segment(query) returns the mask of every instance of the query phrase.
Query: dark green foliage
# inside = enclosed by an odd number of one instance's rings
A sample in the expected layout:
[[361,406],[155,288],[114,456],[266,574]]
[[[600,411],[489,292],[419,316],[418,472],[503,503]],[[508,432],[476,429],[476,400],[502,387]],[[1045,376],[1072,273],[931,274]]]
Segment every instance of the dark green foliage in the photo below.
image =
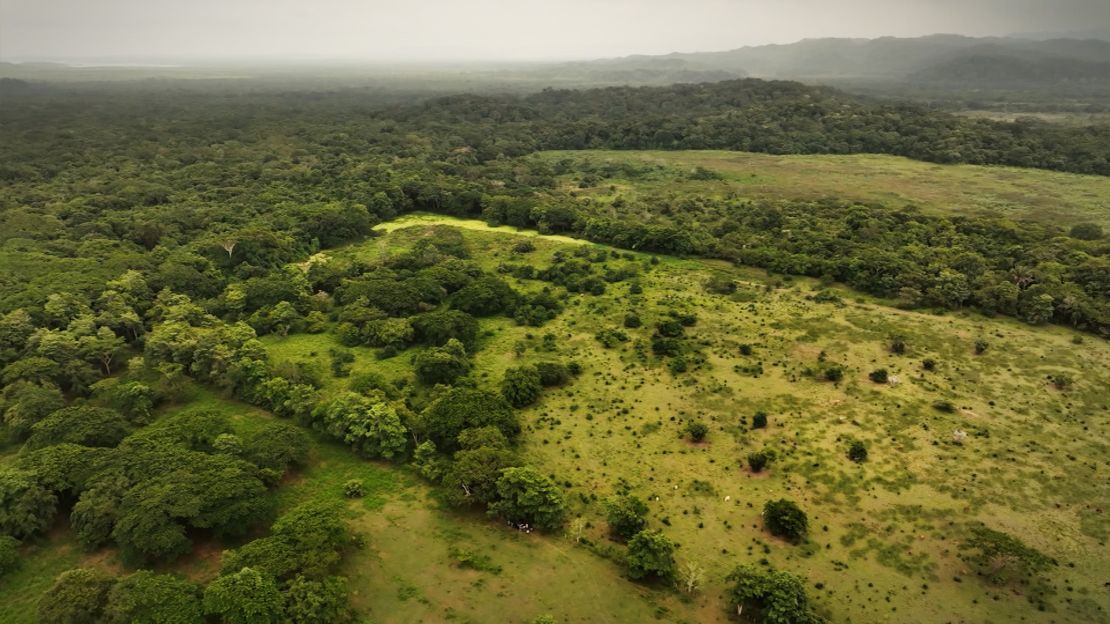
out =
[[502,396],[514,407],[520,408],[534,403],[542,393],[542,384],[540,375],[536,368],[532,366],[521,367],[506,369],[501,386]]
[[470,370],[470,365],[465,348],[461,342],[455,339],[450,339],[443,347],[432,347],[416,355],[414,362],[416,374],[424,382],[430,384],[450,384]]
[[651,341],[652,352],[660,356],[677,356],[682,354],[684,346],[681,340],[677,338],[672,338],[655,335]]
[[273,525],[269,536],[251,541],[235,550],[225,552],[220,573],[228,575],[248,566],[278,580],[290,579],[299,574],[314,578],[325,576],[339,562],[342,549],[348,544],[350,538],[346,524],[337,506],[321,503],[305,503],[283,514]]
[[683,336],[684,332],[683,324],[673,318],[657,323],[656,330],[659,335],[668,338],[677,338]]
[[451,305],[456,309],[478,317],[500,314],[511,314],[520,302],[520,295],[513,290],[507,283],[500,279],[492,276],[483,276],[470,283],[454,294],[451,299]]
[[761,569],[745,564],[737,567],[726,579],[734,583],[729,592],[730,602],[729,611],[734,614],[739,606],[746,621],[758,624],[821,624],[825,620],[815,613],[806,592],[804,579],[787,572],[770,569]]
[[889,380],[889,372],[885,369],[882,368],[871,371],[868,376],[871,381],[878,384],[886,384]]
[[757,451],[747,455],[747,462],[751,471],[756,473],[760,472],[770,463],[771,459],[769,454],[763,451]]
[[734,279],[729,276],[723,274],[715,273],[710,277],[705,286],[706,290],[712,293],[726,295],[732,294],[736,291],[737,287]]
[[752,417],[751,425],[752,429],[762,429],[767,427],[768,423],[768,415],[764,412],[760,411],[755,413]]
[[773,501],[768,501],[764,507],[763,514],[765,526],[772,534],[794,542],[800,541],[806,534],[808,526],[808,521],[805,513],[792,501],[785,499],[781,499]]
[[0,535],[9,535],[21,539],[42,532],[49,527],[56,513],[57,499],[54,493],[44,488],[31,472],[8,469],[0,470]]
[[977,572],[992,582],[998,584],[1014,581],[1029,583],[1056,563],[1051,558],[1025,544],[1011,535],[980,525],[972,528],[970,536],[961,543],[961,558],[976,568]]
[[267,424],[246,434],[242,441],[242,458],[261,468],[273,471],[280,475],[290,468],[306,465],[309,451],[309,438],[301,429],[286,423],[278,422]]
[[503,469],[497,483],[497,500],[489,506],[489,512],[512,522],[526,523],[545,531],[555,530],[563,523],[566,509],[561,491],[555,483],[532,467],[515,467]]
[[569,382],[572,376],[567,366],[557,362],[539,362],[535,364],[535,368],[539,376],[541,385],[545,387],[561,386]]
[[452,388],[431,404],[424,412],[420,420],[420,426],[423,432],[441,451],[448,452],[455,450],[458,446],[457,437],[465,430],[491,426],[496,427],[508,440],[513,440],[520,434],[521,428],[519,420],[509,403],[501,396],[482,390],[467,388]]
[[445,344],[451,339],[456,339],[468,348],[473,348],[477,339],[478,329],[478,321],[468,313],[458,310],[444,310],[423,314],[412,318],[412,324],[416,340],[424,344],[432,346],[441,346]]
[[104,613],[104,621],[111,624],[132,624],[138,622],[154,624],[199,624],[203,622],[200,588],[193,583],[170,575],[141,570],[116,581],[109,592]]
[[349,376],[352,364],[355,360],[354,354],[347,350],[329,349],[330,365],[332,376],[341,378]]
[[455,453],[453,460],[443,471],[441,482],[446,499],[452,505],[461,507],[487,505],[498,499],[498,482],[501,478],[503,470],[519,464],[514,454],[506,447],[485,445],[472,448],[466,448]]
[[1072,238],[1088,241],[1100,240],[1104,236],[1103,228],[1099,225],[1095,223],[1086,222],[1076,224],[1071,228],[1069,233]]
[[674,556],[675,546],[661,531],[644,530],[633,536],[628,542],[628,550],[626,560],[628,576],[633,579],[656,579],[664,581],[668,581],[674,578],[676,567]]
[[403,423],[397,407],[380,394],[365,396],[350,392],[345,392],[328,402],[319,405],[313,412],[313,426],[349,446],[366,457],[390,459],[403,457],[408,446],[408,431]]
[[922,362],[922,366],[924,370],[932,372],[936,370],[937,363],[934,359],[930,358],[925,358]]
[[889,347],[891,353],[901,355],[906,352],[907,346],[904,337],[899,335],[891,336]]
[[594,337],[606,348],[612,348],[617,346],[621,343],[626,342],[630,339],[624,332],[613,329],[606,329],[598,332]]
[[705,423],[698,421],[692,421],[686,425],[686,432],[690,437],[693,442],[699,442],[703,441],[708,433],[709,429]]
[[865,444],[861,441],[857,440],[853,440],[850,444],[847,451],[847,456],[852,462],[862,463],[868,460],[868,450]]
[[52,413],[64,407],[65,402],[61,392],[56,386],[49,382],[44,385],[26,381],[16,381],[5,386],[0,401],[0,411],[3,415],[3,422],[18,440],[30,434],[32,427]]
[[100,621],[104,613],[110,591],[116,580],[100,570],[91,568],[78,568],[61,573],[55,580],[52,586],[40,599],[38,610],[39,622],[55,624],[88,624]]
[[638,328],[642,326],[642,322],[639,316],[634,313],[629,313],[625,315],[623,323],[625,328]]
[[284,614],[284,600],[273,580],[253,569],[246,567],[234,573],[214,579],[204,590],[203,607],[205,614],[216,617],[225,624],[279,624],[285,621]]
[[56,411],[33,426],[27,442],[27,449],[36,449],[55,444],[70,443],[93,447],[109,447],[117,445],[129,432],[130,426],[120,413],[111,409],[86,406],[72,406]]
[[331,576],[316,581],[298,575],[289,584],[284,592],[285,606],[285,621],[291,624],[346,624],[355,620],[355,614],[349,605],[347,580],[343,577]]
[[15,538],[8,535],[0,535],[0,580],[9,573],[19,569],[21,563],[20,552],[19,554],[20,541]]
[[635,495],[616,495],[606,500],[606,517],[612,533],[625,539],[629,539],[644,530],[646,526],[648,509],[645,503]]

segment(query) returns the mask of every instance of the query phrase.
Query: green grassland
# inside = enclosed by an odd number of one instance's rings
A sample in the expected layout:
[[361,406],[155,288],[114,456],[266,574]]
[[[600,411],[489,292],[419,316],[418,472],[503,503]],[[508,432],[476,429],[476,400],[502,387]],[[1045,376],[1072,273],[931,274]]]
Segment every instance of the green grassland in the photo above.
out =
[[[524,410],[523,454],[563,484],[572,514],[588,521],[581,544],[568,535],[521,534],[479,515],[446,510],[430,487],[403,468],[359,459],[345,448],[314,436],[311,466],[289,477],[273,494],[277,511],[316,496],[341,500],[345,480],[363,479],[368,496],[348,503],[352,526],[367,539],[365,547],[346,556],[342,572],[351,580],[352,600],[367,622],[524,622],[548,612],[560,622],[728,622],[725,575],[737,564],[764,562],[808,577],[813,598],[833,622],[1108,622],[1110,599],[1103,588],[1108,562],[1106,430],[1110,406],[1110,343],[1058,327],[1039,327],[965,312],[942,315],[905,311],[833,286],[841,300],[817,303],[812,295],[825,287],[812,280],[784,278],[716,262],[610,251],[609,267],[635,267],[644,292],[631,295],[628,282],[610,284],[602,296],[559,293],[567,309],[540,328],[518,326],[508,318],[483,318],[474,375],[479,385],[495,389],[506,367],[547,360],[577,361],[584,372],[567,387],[547,390],[539,403]],[[324,253],[373,260],[405,250],[445,225],[461,230],[473,260],[488,270],[507,262],[546,267],[557,251],[570,252],[583,242],[440,216],[412,215],[379,226],[380,236]],[[608,539],[601,501],[623,486],[649,503],[649,523],[677,542],[679,561],[697,561],[707,570],[704,589],[692,598],[622,578],[622,545]],[[992,585],[969,570],[958,557],[958,543],[978,520],[1017,537],[1059,561],[1049,574],[1055,592],[1047,611],[1039,611],[1013,587]],[[48,539],[28,547],[26,565],[0,585],[5,622],[32,622],[35,601],[57,573],[79,564],[122,570],[112,549],[83,554],[69,538],[64,516]],[[331,333],[263,337],[274,361],[308,362],[324,373],[324,393],[345,389],[347,380],[329,376],[327,351],[340,345]],[[690,370],[674,374],[649,348],[652,327],[670,310],[697,314],[697,325],[687,328]],[[759,515],[767,499],[795,499],[810,516],[810,538],[799,546],[770,537]],[[382,360],[373,349],[356,347],[352,374],[371,371],[413,385],[412,349]],[[195,387],[187,404],[166,409],[223,409],[245,430],[273,416]],[[216,575],[223,544],[201,542],[171,569],[203,582]],[[779,456],[764,473],[753,475],[744,462],[748,452],[771,447]],[[712,274],[726,274],[740,286],[733,296],[708,294],[703,285]],[[707,441],[695,445],[681,435],[686,422],[696,419],[711,425]],[[622,329],[631,340],[607,350],[594,337],[602,329]],[[844,456],[850,439],[866,441],[871,459],[856,465]],[[879,366],[889,370],[899,383],[876,385],[866,375]],[[840,383],[823,382],[820,372],[834,363],[846,371]],[[886,346],[894,333],[906,337],[907,353],[894,356]],[[535,292],[548,284],[505,276],[518,290]],[[769,428],[753,431],[748,425],[756,410],[769,414]],[[1066,391],[1057,390],[1047,378],[1065,372],[1075,381]],[[522,235],[531,237],[537,250],[523,255],[512,250]],[[627,312],[640,314],[643,328],[622,328]],[[952,441],[957,428],[969,434],[962,446]],[[923,358],[936,359],[936,372],[922,370]],[[989,344],[980,356],[973,351],[976,338]],[[951,412],[933,407],[949,401]]]
[[[600,501],[624,484],[650,504],[652,524],[680,543],[679,558],[704,564],[710,580],[700,595],[675,609],[653,597],[663,621],[725,621],[723,578],[736,563],[762,561],[808,576],[820,603],[836,621],[986,622],[991,621],[1072,622],[1105,620],[1109,604],[1102,588],[1110,528],[1098,501],[1107,500],[1105,430],[1110,409],[1110,344],[1060,328],[1033,328],[1011,320],[960,313],[942,316],[904,311],[841,290],[842,303],[815,303],[811,298],[820,285],[810,280],[789,280],[713,262],[666,258],[653,267],[645,254],[623,255],[609,264],[638,266],[644,293],[631,296],[625,283],[612,284],[604,296],[567,295],[565,312],[541,328],[518,327],[505,318],[485,319],[475,370],[479,383],[494,389],[506,367],[552,359],[578,361],[585,372],[569,387],[548,391],[539,404],[526,410],[525,454],[564,483],[574,513],[588,520],[589,549],[563,537],[525,538],[478,520],[435,515],[416,498],[387,504],[383,515],[367,517],[369,535],[390,535],[377,543],[394,544],[409,532],[429,543],[394,559],[382,552],[351,563],[374,587],[373,612],[392,596],[421,596],[443,610],[515,621],[546,609],[565,621],[603,621],[584,603],[643,588],[616,577],[622,547],[608,540]],[[403,250],[444,223],[462,229],[474,260],[489,270],[506,261],[543,266],[568,242],[473,222],[418,214],[380,227],[387,235],[334,252],[372,259]],[[992,586],[970,572],[957,556],[959,541],[977,520],[1017,536],[1060,561],[1050,574],[1056,591],[1050,612],[1039,612],[1012,588]],[[482,575],[441,569],[427,552],[441,546],[450,524],[504,570],[486,581],[499,587],[483,611],[463,611]],[[688,340],[701,354],[688,372],[673,375],[646,347],[655,322],[672,309],[699,315]],[[764,501],[785,496],[798,501],[811,517],[811,539],[795,547],[767,535],[759,517]],[[312,359],[322,368],[330,336],[266,338],[274,358]],[[409,353],[378,361],[370,349],[358,349],[355,370],[378,370],[391,379],[412,377]],[[593,334],[618,327],[629,310],[645,320],[622,347],[604,350]],[[764,474],[752,475],[743,462],[748,452],[773,447],[780,457]],[[712,273],[730,274],[742,287],[731,297],[707,294],[702,286]],[[536,574],[542,587],[558,583],[563,599],[547,603],[514,581]],[[692,418],[712,425],[706,443],[684,441],[681,428]],[[849,439],[863,439],[871,450],[871,460],[860,466],[844,457]],[[418,598],[399,600],[390,613],[437,614]],[[834,363],[847,371],[839,385],[812,376]],[[900,382],[877,386],[866,373],[885,366]],[[589,550],[595,554],[591,573],[563,558]],[[520,235],[532,236],[538,250],[524,256],[511,250]],[[1055,389],[1046,377],[1063,371],[1075,380],[1066,393]],[[908,353],[893,356],[886,346],[894,333],[906,337]],[[769,413],[770,427],[751,431],[747,425],[756,410]],[[519,290],[536,291],[544,282],[514,280]],[[957,428],[969,434],[962,446],[952,442]],[[926,357],[938,361],[935,373],[921,369]],[[986,353],[974,355],[975,339],[988,342]],[[586,595],[574,588],[582,583],[600,593]],[[554,348],[544,346],[543,334],[555,335]],[[740,344],[752,346],[752,356],[740,356]],[[933,407],[947,400],[951,413]]]
[[[860,202],[877,202],[893,207],[911,205],[940,214],[990,215],[1049,222],[1066,225],[1089,220],[1110,227],[1110,180],[1104,177],[995,166],[941,165],[884,155],[774,155],[725,151],[549,151],[536,156],[554,163],[565,158],[602,167],[608,163],[654,165],[659,169],[633,181],[617,175],[588,188],[576,189],[578,180],[565,176],[566,188],[585,196],[608,197],[619,195],[632,199],[640,195],[676,194],[695,189],[699,195],[733,196],[758,199],[818,200],[831,197]],[[719,180],[690,179],[689,172],[701,166],[719,175]]]

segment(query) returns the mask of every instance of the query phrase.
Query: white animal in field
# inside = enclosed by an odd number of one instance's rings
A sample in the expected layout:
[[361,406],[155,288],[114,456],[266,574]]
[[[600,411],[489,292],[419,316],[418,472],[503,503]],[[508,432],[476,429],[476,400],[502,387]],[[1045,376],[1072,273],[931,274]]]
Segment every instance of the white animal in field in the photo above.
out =
[[725,502],[729,502],[731,500],[731,496],[726,496],[724,499]]

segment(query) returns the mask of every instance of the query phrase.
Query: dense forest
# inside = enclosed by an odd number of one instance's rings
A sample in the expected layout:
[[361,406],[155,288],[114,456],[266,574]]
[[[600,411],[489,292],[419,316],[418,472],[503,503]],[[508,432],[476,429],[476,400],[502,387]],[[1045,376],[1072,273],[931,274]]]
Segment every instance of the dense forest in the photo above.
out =
[[[455,383],[471,370],[479,317],[508,317],[521,326],[539,327],[564,311],[550,290],[526,295],[469,260],[464,244],[450,231],[384,262],[313,262],[313,254],[372,236],[372,226],[407,212],[429,211],[572,235],[630,250],[712,258],[840,283],[914,307],[953,309],[968,306],[1037,324],[1055,322],[1110,336],[1110,248],[1099,225],[1059,226],[983,217],[941,216],[899,206],[664,195],[635,201],[586,199],[575,191],[649,173],[632,166],[608,168],[570,158],[554,162],[532,156],[539,150],[595,148],[723,148],[785,154],[875,152],[933,161],[1015,165],[1110,175],[1110,129],[967,120],[910,106],[879,105],[796,83],[745,80],[702,85],[547,92],[526,96],[454,96],[415,104],[387,105],[354,91],[326,93],[76,90],[6,82],[0,125],[0,379],[6,436],[23,449],[15,466],[0,471],[0,532],[16,540],[43,535],[62,513],[83,547],[117,546],[126,562],[148,566],[186,553],[197,533],[237,539],[271,518],[264,495],[305,459],[305,433],[284,421],[240,437],[220,415],[202,412],[150,422],[152,412],[190,378],[338,440],[367,459],[410,460],[423,477],[444,487],[450,504],[481,509],[521,528],[554,529],[563,523],[566,507],[554,478],[522,462],[511,445],[522,432],[516,411],[579,373],[573,362],[554,361],[506,370],[497,393]],[[238,621],[344,621],[349,617],[334,567],[352,541],[334,510],[298,509],[276,519],[270,535],[232,550],[224,574],[204,589],[145,572],[115,580],[81,570],[59,579],[41,615],[79,622],[82,608],[114,621],[138,621],[166,607]],[[415,344],[425,348],[413,358],[418,383],[437,390],[406,396],[371,376],[340,396],[323,398],[312,372],[271,361],[258,336],[332,331],[344,345],[378,347],[386,358]],[[583,252],[542,267],[502,267],[574,293],[599,294],[647,269],[628,258]],[[796,621],[813,621],[800,580],[737,570],[737,592],[764,600],[776,582],[798,593]],[[630,546],[671,556],[672,545],[656,533],[629,530]],[[659,352],[672,348],[685,319],[660,323]],[[265,619],[239,619],[248,595]],[[632,578],[674,572],[636,563]],[[344,375],[344,354],[336,352],[332,373]],[[682,175],[712,180],[713,171],[696,170]],[[173,599],[153,605],[155,588]]]

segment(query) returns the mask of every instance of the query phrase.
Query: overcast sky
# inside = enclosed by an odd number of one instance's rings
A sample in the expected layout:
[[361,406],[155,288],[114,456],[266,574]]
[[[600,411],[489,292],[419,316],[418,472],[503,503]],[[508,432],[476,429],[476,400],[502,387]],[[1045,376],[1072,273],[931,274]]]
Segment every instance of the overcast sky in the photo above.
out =
[[1014,32],[1110,29],[1110,0],[237,0],[0,0],[0,60],[48,58],[76,60],[115,57],[135,59],[210,59],[513,60],[588,58],[681,51],[708,51],[826,36],[872,37],[885,35],[914,36],[939,32],[994,36]]

